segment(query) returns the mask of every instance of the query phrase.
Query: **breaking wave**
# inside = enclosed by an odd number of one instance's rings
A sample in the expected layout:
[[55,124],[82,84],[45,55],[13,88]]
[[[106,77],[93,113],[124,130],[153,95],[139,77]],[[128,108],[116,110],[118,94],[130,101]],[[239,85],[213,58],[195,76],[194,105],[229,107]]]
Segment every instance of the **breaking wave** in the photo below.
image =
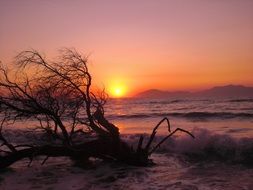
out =
[[[212,161],[212,160],[225,162],[232,163],[237,163],[249,165],[253,165],[253,138],[234,138],[229,135],[223,134],[215,134],[208,130],[204,129],[193,129],[192,134],[196,137],[193,139],[186,135],[175,137],[169,139],[158,149],[157,153],[166,154],[175,154],[183,156],[193,161]],[[137,139],[140,137],[137,135],[126,135],[124,138],[128,141],[137,146]],[[158,143],[164,136],[160,136],[155,138],[154,144]],[[145,137],[148,139],[148,136]]]
[[[190,132],[196,137],[194,139],[187,135],[174,136],[166,141],[162,145],[156,152],[162,154],[174,154],[184,156],[184,157],[193,161],[210,161],[215,160],[232,163],[238,163],[245,164],[253,166],[253,138],[244,137],[242,138],[236,138],[231,136],[227,134],[217,134],[205,129],[197,128]],[[4,132],[8,139],[15,139],[16,143],[35,143],[45,142],[45,138],[43,133],[28,133],[24,131],[20,130],[9,130]],[[140,134],[125,134],[121,136],[123,139],[135,148],[136,148],[139,140]],[[153,143],[153,146],[159,142],[166,136],[156,136]],[[144,144],[149,139],[149,135],[144,133]]]

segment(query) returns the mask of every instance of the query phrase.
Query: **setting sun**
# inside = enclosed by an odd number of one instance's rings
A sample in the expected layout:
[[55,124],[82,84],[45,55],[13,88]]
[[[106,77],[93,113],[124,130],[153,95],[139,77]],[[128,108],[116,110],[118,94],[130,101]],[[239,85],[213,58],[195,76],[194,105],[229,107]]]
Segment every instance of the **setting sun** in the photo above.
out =
[[122,94],[122,90],[120,88],[116,88],[115,91],[115,95],[121,96],[120,95]]
[[110,90],[110,95],[115,98],[119,98],[124,96],[125,94],[125,87],[123,86],[112,86]]

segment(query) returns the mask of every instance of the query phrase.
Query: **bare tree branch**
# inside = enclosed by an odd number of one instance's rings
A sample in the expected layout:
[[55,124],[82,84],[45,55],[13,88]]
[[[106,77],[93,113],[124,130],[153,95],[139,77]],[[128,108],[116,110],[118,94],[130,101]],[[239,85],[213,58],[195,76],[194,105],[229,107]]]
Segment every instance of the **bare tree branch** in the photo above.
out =
[[[118,127],[105,118],[104,106],[107,100],[108,96],[104,89],[96,93],[91,91],[92,77],[88,69],[87,62],[87,57],[83,56],[75,50],[66,48],[61,50],[58,58],[52,61],[48,59],[36,50],[30,50],[19,53],[15,58],[15,69],[10,69],[0,64],[0,157],[0,168],[8,167],[15,162],[26,157],[30,159],[29,166],[32,162],[34,157],[39,156],[45,156],[44,164],[49,157],[62,156],[67,156],[76,161],[86,161],[91,157],[121,161],[132,165],[145,166],[150,163],[149,156],[170,137],[178,131],[181,131],[191,135],[189,132],[179,128],[171,132],[169,120],[164,117],[154,128],[145,147],[142,149],[144,137],[140,137],[137,149],[135,150],[121,139]],[[44,141],[41,143],[23,143],[17,144],[7,138],[3,129],[8,125],[12,127],[18,121],[27,121],[33,121],[32,131],[35,137]],[[152,148],[151,147],[158,129],[164,121],[167,123],[169,135],[162,139],[157,145]]]

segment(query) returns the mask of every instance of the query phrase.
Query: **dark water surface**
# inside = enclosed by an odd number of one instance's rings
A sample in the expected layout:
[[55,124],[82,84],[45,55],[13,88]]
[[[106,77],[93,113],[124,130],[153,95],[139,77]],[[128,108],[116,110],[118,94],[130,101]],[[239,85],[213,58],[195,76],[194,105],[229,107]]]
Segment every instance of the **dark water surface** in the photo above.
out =
[[[25,167],[30,160],[24,160],[13,165],[10,169],[0,172],[0,189],[79,189],[131,189],[136,190],[143,189],[154,189],[209,190],[213,189],[224,190],[235,190],[240,189],[249,190],[253,190],[253,99],[219,99],[213,100],[209,99],[199,100],[152,100],[130,99],[117,99],[110,100],[106,106],[106,116],[119,127],[124,140],[136,147],[140,134],[144,134],[146,140],[154,126],[164,117],[169,117],[172,129],[179,127],[189,130],[194,134],[195,140],[185,134],[179,133],[164,143],[160,148],[152,157],[156,165],[144,168],[140,167],[132,167],[115,163],[104,163],[98,162],[92,169],[82,169],[73,167],[72,162],[66,158],[50,158],[47,164],[43,166],[40,165],[42,158],[35,160],[30,168]],[[14,139],[18,142],[36,141],[33,134],[25,133],[21,130],[13,129],[6,132],[9,139]],[[156,136],[154,144],[159,142],[168,132],[164,123]],[[20,125],[29,125],[29,121]]]

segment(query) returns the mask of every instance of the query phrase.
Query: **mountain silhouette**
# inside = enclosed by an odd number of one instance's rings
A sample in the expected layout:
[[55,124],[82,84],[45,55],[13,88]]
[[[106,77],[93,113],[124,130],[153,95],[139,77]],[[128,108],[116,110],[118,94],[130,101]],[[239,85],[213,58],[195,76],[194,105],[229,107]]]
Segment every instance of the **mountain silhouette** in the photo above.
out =
[[180,91],[164,91],[155,89],[151,89],[140,93],[135,96],[135,97],[140,98],[201,98],[199,97],[208,98],[253,98],[253,87],[248,87],[241,85],[227,85],[225,86],[218,86],[208,89],[196,92]]

